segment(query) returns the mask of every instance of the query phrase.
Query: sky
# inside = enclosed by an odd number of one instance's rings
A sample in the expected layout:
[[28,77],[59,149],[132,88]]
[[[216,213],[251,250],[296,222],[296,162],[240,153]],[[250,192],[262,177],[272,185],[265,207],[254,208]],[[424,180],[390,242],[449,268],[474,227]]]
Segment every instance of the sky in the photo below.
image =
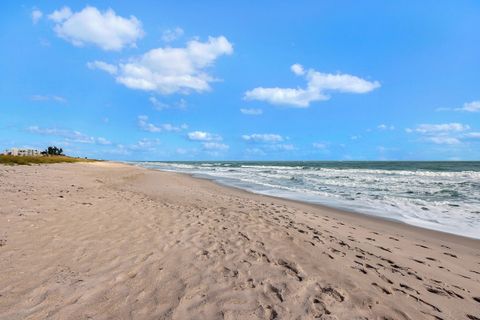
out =
[[0,9],[0,149],[19,147],[43,149],[50,145],[61,146],[68,155],[119,160],[480,160],[480,1],[256,1],[254,5],[246,1],[38,1],[1,1]]

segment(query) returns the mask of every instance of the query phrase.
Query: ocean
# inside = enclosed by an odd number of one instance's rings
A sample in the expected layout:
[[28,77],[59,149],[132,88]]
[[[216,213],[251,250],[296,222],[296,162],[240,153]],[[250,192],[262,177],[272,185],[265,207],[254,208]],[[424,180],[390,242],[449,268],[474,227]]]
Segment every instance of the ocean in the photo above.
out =
[[448,162],[444,161],[420,162],[321,161],[267,162],[226,162],[134,162],[135,164],[146,168],[187,173],[197,177],[211,179],[222,184],[247,190],[252,192],[324,205],[353,212],[378,216],[422,227],[480,239],[480,161],[470,162]]

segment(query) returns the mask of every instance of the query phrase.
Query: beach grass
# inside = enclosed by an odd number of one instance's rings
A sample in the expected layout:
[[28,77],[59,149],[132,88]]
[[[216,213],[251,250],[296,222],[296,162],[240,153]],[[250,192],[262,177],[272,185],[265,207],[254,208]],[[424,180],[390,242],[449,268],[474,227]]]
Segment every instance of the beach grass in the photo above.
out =
[[9,165],[22,165],[41,164],[64,163],[89,162],[93,161],[97,161],[97,160],[64,156],[20,156],[4,155],[0,155],[0,164]]

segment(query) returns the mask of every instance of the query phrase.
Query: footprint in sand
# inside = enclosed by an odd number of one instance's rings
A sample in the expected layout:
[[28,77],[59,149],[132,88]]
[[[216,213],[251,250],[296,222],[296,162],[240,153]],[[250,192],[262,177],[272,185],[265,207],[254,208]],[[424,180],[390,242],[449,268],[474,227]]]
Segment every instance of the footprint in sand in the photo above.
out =
[[279,259],[277,262],[277,264],[283,267],[288,271],[286,272],[297,278],[297,280],[301,282],[304,278],[301,274],[301,273],[295,263],[287,261],[283,259]]

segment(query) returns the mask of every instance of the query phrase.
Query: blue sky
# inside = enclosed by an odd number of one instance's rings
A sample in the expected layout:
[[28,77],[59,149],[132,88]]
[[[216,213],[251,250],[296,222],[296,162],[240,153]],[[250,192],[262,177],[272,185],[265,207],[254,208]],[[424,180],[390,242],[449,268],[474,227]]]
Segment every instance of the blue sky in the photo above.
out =
[[0,3],[0,113],[0,148],[62,146],[68,154],[108,159],[145,160],[406,160],[480,159],[480,2],[473,1],[258,1],[254,6],[244,1],[85,1],[11,1]]

